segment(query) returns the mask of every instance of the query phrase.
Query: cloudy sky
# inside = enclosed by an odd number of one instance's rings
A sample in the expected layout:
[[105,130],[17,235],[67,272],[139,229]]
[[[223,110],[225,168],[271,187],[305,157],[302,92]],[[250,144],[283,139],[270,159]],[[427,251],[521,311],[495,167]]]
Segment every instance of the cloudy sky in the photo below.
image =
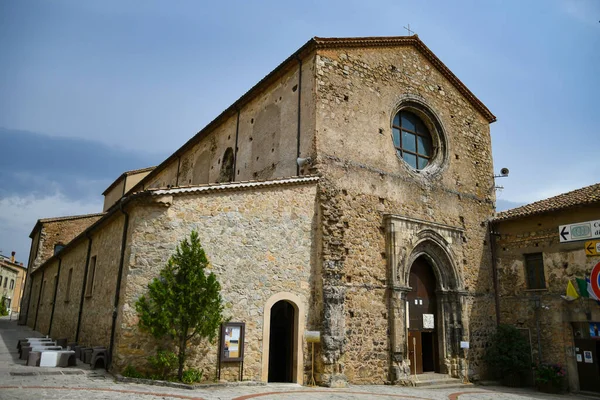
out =
[[94,1],[67,0],[9,1],[0,1],[0,248],[6,256],[15,249],[19,261],[27,262],[30,243],[28,236],[37,218],[102,211],[102,191],[123,171],[158,164],[312,36],[331,37],[404,35],[407,24],[498,118],[491,128],[496,169],[510,167],[510,177],[497,181],[506,188],[497,194],[499,210],[544,198],[600,181],[598,148],[600,112],[600,0],[438,0],[309,0],[289,2],[279,0],[211,2],[191,1],[112,0]]

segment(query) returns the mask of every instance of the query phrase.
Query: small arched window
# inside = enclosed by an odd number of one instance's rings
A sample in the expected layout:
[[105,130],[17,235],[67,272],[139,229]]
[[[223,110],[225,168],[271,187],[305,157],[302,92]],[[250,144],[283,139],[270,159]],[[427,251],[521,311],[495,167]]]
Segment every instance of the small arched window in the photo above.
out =
[[393,140],[397,155],[401,158],[413,168],[419,170],[424,169],[431,161],[433,152],[432,147],[432,137],[429,130],[420,118],[412,112],[404,110],[400,110],[394,117],[392,129],[393,133]]

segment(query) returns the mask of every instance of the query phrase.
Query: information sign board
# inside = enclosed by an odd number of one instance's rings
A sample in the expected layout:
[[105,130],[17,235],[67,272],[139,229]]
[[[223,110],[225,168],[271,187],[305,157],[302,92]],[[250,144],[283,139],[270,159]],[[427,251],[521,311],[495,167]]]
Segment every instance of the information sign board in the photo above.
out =
[[559,226],[559,238],[561,243],[576,241],[588,240],[593,239],[600,238],[600,220],[595,220],[593,221],[589,221],[564,225]]

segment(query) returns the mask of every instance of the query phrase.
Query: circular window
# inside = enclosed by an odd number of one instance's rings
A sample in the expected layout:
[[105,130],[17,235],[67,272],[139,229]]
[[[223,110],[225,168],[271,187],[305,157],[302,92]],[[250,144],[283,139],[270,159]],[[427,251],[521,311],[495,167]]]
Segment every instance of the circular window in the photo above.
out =
[[397,155],[413,168],[417,170],[421,170],[428,166],[432,161],[433,153],[432,136],[429,130],[423,121],[415,114],[409,111],[402,109],[394,116],[392,127],[393,141]]

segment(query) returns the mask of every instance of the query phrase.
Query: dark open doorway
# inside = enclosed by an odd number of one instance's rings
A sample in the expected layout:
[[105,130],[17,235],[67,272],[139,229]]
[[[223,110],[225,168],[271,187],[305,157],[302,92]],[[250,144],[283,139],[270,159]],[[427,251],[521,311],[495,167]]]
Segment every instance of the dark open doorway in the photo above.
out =
[[407,295],[407,299],[409,307],[409,329],[408,342],[411,365],[411,373],[439,372],[437,341],[438,327],[436,292],[436,278],[430,265],[422,255],[414,261],[410,271],[409,284],[412,289]]
[[293,382],[292,378],[293,366],[293,350],[295,309],[291,304],[283,300],[274,304],[271,310],[269,347],[269,357],[268,382]]

